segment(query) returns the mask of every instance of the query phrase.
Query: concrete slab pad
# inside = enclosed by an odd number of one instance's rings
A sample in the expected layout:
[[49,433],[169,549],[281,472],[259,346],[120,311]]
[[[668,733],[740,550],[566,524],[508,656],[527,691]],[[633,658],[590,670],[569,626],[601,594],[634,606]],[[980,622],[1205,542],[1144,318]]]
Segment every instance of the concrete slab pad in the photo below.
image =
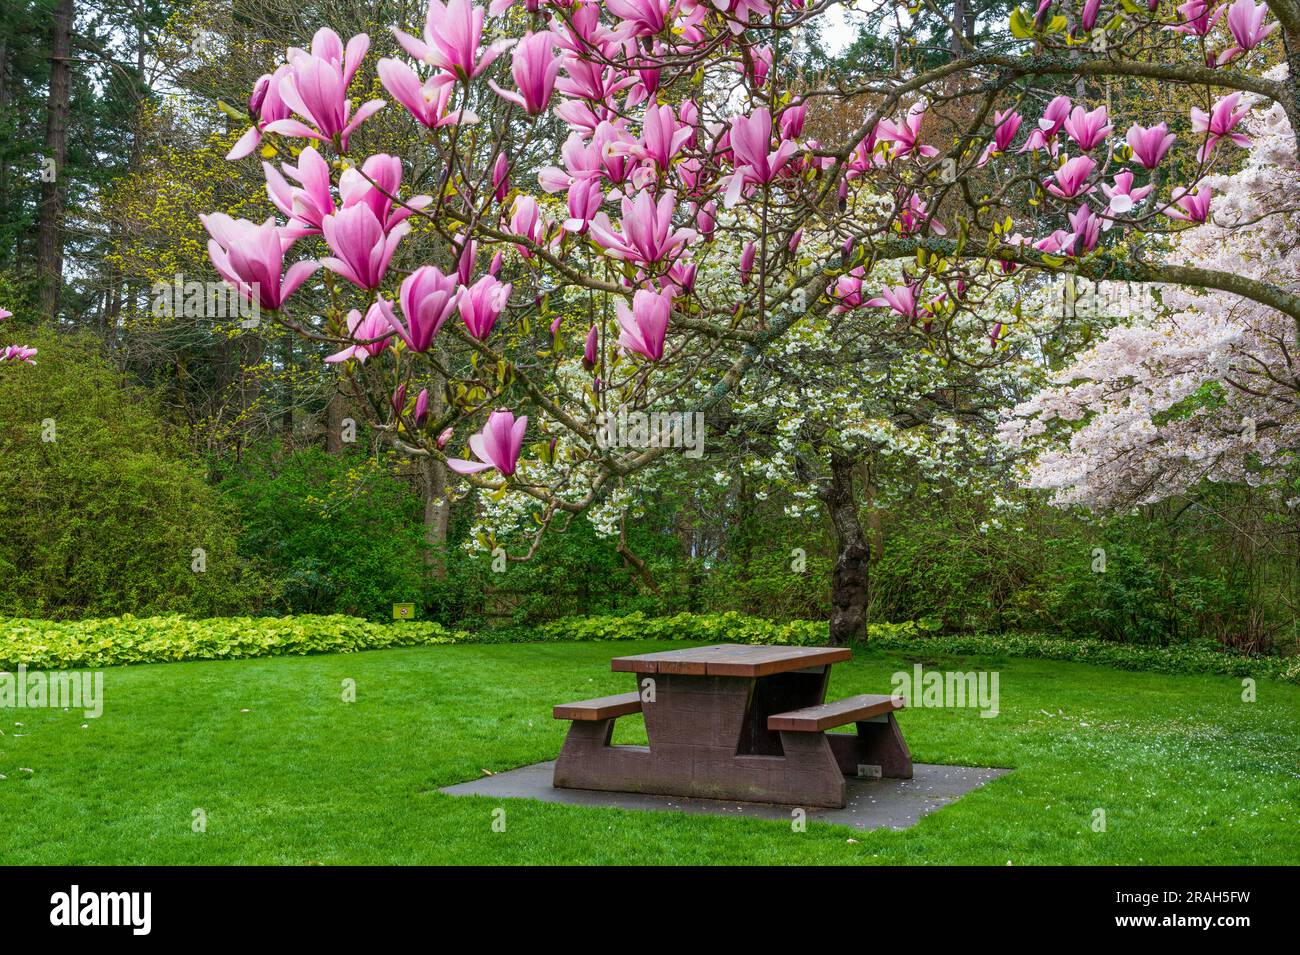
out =
[[[807,808],[807,821],[849,826],[861,830],[884,828],[899,830],[908,828],[924,817],[1011,770],[994,768],[931,765],[915,763],[913,780],[847,778],[847,805],[841,809]],[[499,798],[522,798],[569,805],[636,810],[711,814],[789,821],[792,807],[767,804],[641,794],[563,789],[552,786],[554,761],[546,761],[444,788],[440,792],[455,796],[483,796]]]

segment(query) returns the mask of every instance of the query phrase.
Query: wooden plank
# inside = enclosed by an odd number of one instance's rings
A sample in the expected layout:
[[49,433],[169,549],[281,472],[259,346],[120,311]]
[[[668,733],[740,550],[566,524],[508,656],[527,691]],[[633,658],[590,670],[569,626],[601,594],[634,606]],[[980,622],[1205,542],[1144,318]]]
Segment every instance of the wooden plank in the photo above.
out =
[[851,659],[851,652],[848,648],[735,645],[714,645],[615,658],[610,662],[613,672],[663,673],[754,678],[799,669],[829,665]]
[[614,695],[566,704],[555,705],[552,716],[557,719],[588,721],[611,719],[641,711],[642,707],[639,693],[634,691],[627,693]]
[[793,732],[817,732],[882,715],[903,708],[905,702],[901,698],[884,695],[872,695],[868,694],[769,716],[767,725],[769,730]]
[[847,648],[785,648],[771,647],[768,654],[755,654],[747,659],[720,659],[707,665],[708,675],[757,678],[815,666],[826,666],[851,659],[851,651]]

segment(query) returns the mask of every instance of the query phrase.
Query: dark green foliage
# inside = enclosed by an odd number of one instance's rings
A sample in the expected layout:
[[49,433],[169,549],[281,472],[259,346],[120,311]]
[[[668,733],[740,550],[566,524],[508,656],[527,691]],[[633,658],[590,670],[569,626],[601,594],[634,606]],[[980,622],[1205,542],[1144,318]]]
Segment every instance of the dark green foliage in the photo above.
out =
[[[22,338],[39,350],[38,365],[0,365],[0,474],[0,613],[50,617],[182,611],[199,614],[238,611],[263,591],[260,581],[236,556],[233,520],[217,494],[205,484],[202,468],[185,457],[167,433],[149,396],[124,385],[90,340],[25,329]],[[195,571],[196,549],[202,549],[202,572]]]
[[239,511],[241,522],[240,553],[265,561],[269,570],[282,584],[281,596],[272,610],[291,613],[342,613],[374,619],[390,619],[393,603],[423,603],[425,580],[419,502],[406,483],[384,464],[358,454],[334,457],[314,448],[285,453],[276,445],[266,444],[247,454],[220,486],[224,495]]

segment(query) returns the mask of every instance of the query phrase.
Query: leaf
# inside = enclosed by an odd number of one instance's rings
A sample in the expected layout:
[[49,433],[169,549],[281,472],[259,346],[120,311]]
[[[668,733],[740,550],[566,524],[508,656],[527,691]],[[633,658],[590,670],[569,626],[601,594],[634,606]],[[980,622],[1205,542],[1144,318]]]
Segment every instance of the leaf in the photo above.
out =
[[1015,38],[1020,39],[1030,39],[1033,35],[1032,23],[1025,12],[1021,8],[1016,8],[1011,14],[1009,24],[1010,31]]

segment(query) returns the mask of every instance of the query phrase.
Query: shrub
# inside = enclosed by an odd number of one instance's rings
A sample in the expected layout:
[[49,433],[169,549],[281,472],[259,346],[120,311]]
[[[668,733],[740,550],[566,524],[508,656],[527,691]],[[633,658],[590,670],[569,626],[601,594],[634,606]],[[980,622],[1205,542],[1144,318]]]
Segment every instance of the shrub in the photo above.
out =
[[275,444],[266,444],[245,455],[233,474],[222,482],[219,489],[239,512],[242,528],[238,549],[243,555],[263,560],[282,585],[278,608],[292,614],[345,614],[374,619],[390,619],[392,603],[423,603],[425,580],[420,501],[407,484],[382,462],[357,454],[334,456],[314,447],[285,454]]
[[14,668],[21,663],[32,669],[96,668],[128,664],[340,652],[456,642],[465,637],[430,621],[413,621],[383,625],[342,615],[265,618],[235,617],[196,620],[180,616],[139,617],[128,616],[71,622],[20,619],[0,620],[0,668]]
[[0,501],[0,613],[60,618],[84,615],[174,612],[205,614],[244,611],[266,593],[265,582],[236,554],[234,517],[204,480],[203,470],[180,451],[148,395],[125,384],[89,339],[24,329],[25,340],[39,349],[38,364],[0,367]]

